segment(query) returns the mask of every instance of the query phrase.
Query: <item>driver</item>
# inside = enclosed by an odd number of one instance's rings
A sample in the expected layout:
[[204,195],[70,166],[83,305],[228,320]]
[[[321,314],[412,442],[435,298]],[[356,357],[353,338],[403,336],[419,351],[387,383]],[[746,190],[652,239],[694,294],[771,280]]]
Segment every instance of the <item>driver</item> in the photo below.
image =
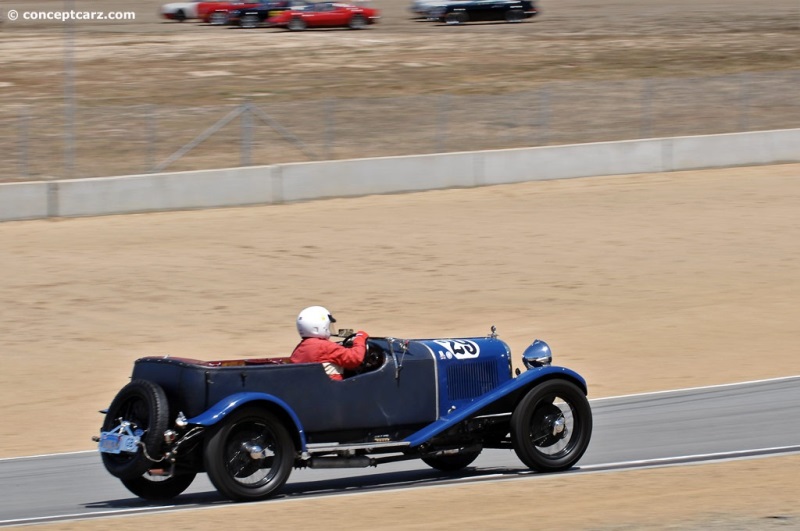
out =
[[304,309],[299,313],[296,323],[298,332],[302,339],[300,343],[296,346],[290,358],[292,363],[322,363],[326,373],[332,380],[343,380],[344,369],[354,369],[360,366],[364,359],[366,351],[366,342],[369,336],[365,331],[358,331],[353,338],[352,347],[345,347],[329,340],[331,333],[331,324],[337,322],[326,308],[319,306],[313,306]]

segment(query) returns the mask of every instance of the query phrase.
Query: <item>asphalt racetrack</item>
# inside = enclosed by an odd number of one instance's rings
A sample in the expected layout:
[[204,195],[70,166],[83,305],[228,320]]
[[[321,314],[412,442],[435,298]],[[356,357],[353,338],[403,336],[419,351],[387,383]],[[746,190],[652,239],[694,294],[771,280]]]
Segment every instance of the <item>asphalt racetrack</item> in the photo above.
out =
[[[800,376],[743,383],[592,400],[595,426],[591,446],[577,468],[567,474],[708,462],[716,460],[750,458],[800,452]],[[204,475],[199,476],[190,489],[171,503],[149,503],[134,497],[114,478],[105,472],[96,452],[75,453],[0,460],[0,526],[8,526],[201,507],[230,504],[218,495]],[[407,489],[452,483],[535,480],[535,475],[523,467],[512,451],[493,450],[484,452],[475,464],[456,476],[435,471],[416,461],[396,463],[376,468],[352,470],[295,470],[279,497],[264,503],[279,503],[286,500],[392,489]]]

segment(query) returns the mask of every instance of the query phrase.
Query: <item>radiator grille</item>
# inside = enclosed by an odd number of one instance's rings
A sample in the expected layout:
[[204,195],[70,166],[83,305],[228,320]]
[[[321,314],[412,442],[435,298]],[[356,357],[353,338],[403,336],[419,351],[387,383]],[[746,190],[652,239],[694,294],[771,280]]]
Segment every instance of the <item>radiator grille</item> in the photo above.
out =
[[483,362],[462,362],[448,366],[447,373],[448,396],[451,401],[470,399],[485,394],[498,386],[498,376],[497,363],[493,361],[485,361]]

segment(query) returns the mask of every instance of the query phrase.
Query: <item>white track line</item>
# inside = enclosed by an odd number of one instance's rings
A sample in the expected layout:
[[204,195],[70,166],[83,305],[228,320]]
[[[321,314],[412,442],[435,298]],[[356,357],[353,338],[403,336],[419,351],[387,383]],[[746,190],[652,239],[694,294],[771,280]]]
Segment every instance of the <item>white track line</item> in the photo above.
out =
[[789,376],[739,382],[686,388],[638,393],[608,397],[594,398],[590,402],[628,398],[643,396],[649,396],[692,391],[707,390],[748,385],[763,383],[774,382],[795,379],[800,379],[800,375]]
[[[800,446],[783,446],[739,451],[699,454],[583,466],[562,475],[605,473],[679,466],[691,466],[738,460],[762,458],[800,454]],[[247,505],[305,502],[319,497],[336,496],[361,496],[390,493],[398,490],[459,487],[471,483],[495,483],[516,480],[542,480],[555,477],[555,474],[539,474],[531,472],[514,475],[493,474],[474,478],[463,478],[436,484],[379,488],[375,490],[314,494],[304,496],[280,498],[255,502]],[[52,522],[81,521],[129,516],[135,514],[153,514],[172,513],[188,510],[206,510],[232,507],[232,502],[212,505],[171,505],[102,511],[89,513],[76,513],[4,520],[0,520],[0,526],[7,526],[17,524],[30,525]]]

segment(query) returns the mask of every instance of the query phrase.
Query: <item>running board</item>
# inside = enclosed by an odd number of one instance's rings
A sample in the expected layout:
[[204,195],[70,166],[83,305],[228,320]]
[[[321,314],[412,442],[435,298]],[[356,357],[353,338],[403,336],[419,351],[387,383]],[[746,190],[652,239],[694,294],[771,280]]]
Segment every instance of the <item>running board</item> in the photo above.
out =
[[318,443],[308,444],[305,453],[309,455],[317,454],[338,453],[347,453],[359,451],[372,451],[381,450],[379,451],[394,450],[401,451],[411,445],[408,441],[395,441],[393,442],[380,442],[364,443],[342,444]]

